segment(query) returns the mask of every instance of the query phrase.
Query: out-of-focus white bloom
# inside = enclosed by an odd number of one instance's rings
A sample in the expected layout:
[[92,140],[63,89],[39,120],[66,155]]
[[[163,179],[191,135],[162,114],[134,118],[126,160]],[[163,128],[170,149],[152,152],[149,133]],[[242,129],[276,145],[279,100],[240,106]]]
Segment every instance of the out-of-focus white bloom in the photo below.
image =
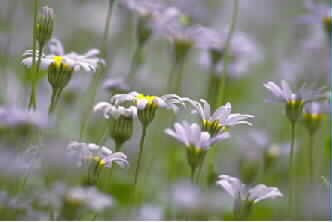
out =
[[[48,69],[51,64],[55,64],[57,66],[61,66],[67,67],[75,71],[79,71],[82,69],[88,72],[95,72],[99,64],[104,64],[104,60],[97,57],[99,53],[99,49],[92,49],[84,54],[80,54],[72,52],[65,54],[64,49],[61,42],[56,39],[52,39],[49,43],[49,54],[46,55],[41,52],[37,51],[37,58],[40,52],[42,53],[41,60],[41,69]],[[27,50],[23,55],[22,63],[26,66],[30,68],[33,62],[33,55],[32,50]]]
[[121,167],[125,167],[128,166],[127,156],[123,153],[121,152],[117,152],[113,153],[110,149],[104,146],[99,146],[95,144],[91,144],[75,142],[71,142],[67,147],[67,149],[71,157],[76,158],[78,161],[78,166],[82,166],[86,161],[92,160],[97,161],[98,165],[102,167],[111,168],[113,164],[113,162],[117,164]]
[[274,83],[275,82],[270,81],[264,84],[264,87],[270,91],[273,95],[274,97],[271,98],[267,100],[267,101],[283,103],[289,104],[302,103],[306,103],[311,102],[317,100],[324,99],[324,97],[323,93],[325,90],[325,88],[321,88],[316,90],[306,88],[304,84],[297,92],[292,91],[287,81],[283,80],[281,82],[281,87]]
[[0,127],[3,128],[12,128],[22,126],[30,126],[40,128],[47,128],[49,125],[48,117],[42,113],[38,112],[29,112],[25,110],[19,108],[13,107],[6,107],[2,106],[1,108],[0,106]]
[[307,88],[303,85],[297,92],[292,91],[288,83],[284,79],[281,82],[281,87],[274,83],[275,82],[270,81],[264,84],[264,87],[272,93],[273,96],[265,101],[269,102],[273,102],[282,103],[286,105],[286,112],[288,119],[292,122],[296,122],[301,115],[304,104],[318,100],[321,100],[325,98],[324,92],[326,88],[322,88],[315,90]]
[[125,92],[130,90],[129,86],[125,81],[124,79],[120,78],[116,79],[110,78],[105,81],[103,85],[103,88],[112,92],[114,91],[118,92],[116,91]]
[[199,102],[189,99],[184,99],[190,103],[194,109],[194,112],[197,112],[200,116],[202,122],[203,130],[210,132],[213,136],[219,133],[219,132],[227,130],[227,129],[236,125],[243,124],[251,126],[252,124],[247,120],[254,117],[253,115],[244,114],[236,113],[231,113],[232,108],[230,102],[223,106],[221,106],[213,113],[211,113],[211,109],[210,104],[205,100],[201,98]]
[[104,117],[107,119],[109,119],[111,117],[115,119],[117,119],[121,116],[126,118],[131,119],[135,118],[137,115],[137,109],[135,106],[131,106],[128,108],[121,106],[116,106],[106,102],[101,102],[97,104],[96,104],[94,108],[94,112],[101,111],[104,113]]
[[65,195],[65,198],[68,203],[72,202],[75,204],[81,204],[86,206],[86,207],[98,212],[105,210],[106,208],[110,208],[113,204],[113,200],[112,197],[101,193],[94,187],[89,187],[85,188],[81,187],[75,187],[68,190]]
[[251,188],[244,184],[242,184],[240,180],[234,177],[233,177],[226,175],[220,175],[218,178],[217,185],[223,187],[228,194],[235,199],[239,199],[238,198],[242,201],[247,201],[251,203],[255,204],[262,200],[267,199],[272,199],[283,196],[279,189],[275,187],[267,187],[266,185],[260,184],[255,186]]
[[326,104],[315,102],[311,102],[313,103],[308,103],[304,106],[303,115],[304,124],[308,131],[312,134],[316,133],[319,128],[320,128],[321,122],[326,114],[331,112],[331,104]]
[[[250,66],[257,64],[262,61],[263,56],[262,50],[255,41],[249,38],[246,34],[241,32],[236,32],[234,36],[228,49],[228,61],[227,73],[231,76],[229,77],[237,78],[241,77],[246,74],[249,74],[248,69],[249,71]],[[224,70],[224,66],[225,60],[223,54],[226,41],[228,35],[228,31],[226,32],[218,33],[212,30],[210,32],[206,29],[201,29],[202,33],[205,33],[205,43],[199,45],[205,49],[201,54],[199,63],[204,67],[209,68],[213,65],[216,65],[215,69],[216,75],[220,75]],[[219,55],[217,60],[214,56],[216,51]],[[207,42],[211,42],[208,45]]]
[[145,220],[143,221],[150,220],[161,220],[163,219],[163,215],[164,213],[162,208],[155,205],[150,204],[146,204],[141,208],[139,209],[138,216],[139,220]]

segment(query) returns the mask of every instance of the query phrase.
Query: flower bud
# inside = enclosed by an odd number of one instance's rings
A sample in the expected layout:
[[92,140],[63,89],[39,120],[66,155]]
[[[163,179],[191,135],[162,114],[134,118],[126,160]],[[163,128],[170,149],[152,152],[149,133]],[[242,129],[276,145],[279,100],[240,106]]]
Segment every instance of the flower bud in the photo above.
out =
[[51,39],[53,31],[54,25],[54,13],[53,9],[48,7],[49,6],[46,6],[42,7],[41,15],[38,17],[36,27],[35,29],[36,33],[36,40],[38,41],[39,45],[41,48],[44,47],[47,42]]
[[268,147],[264,153],[264,166],[265,170],[267,170],[271,168],[276,162],[276,160],[280,157],[281,153],[280,147],[277,145],[273,144],[269,148]]

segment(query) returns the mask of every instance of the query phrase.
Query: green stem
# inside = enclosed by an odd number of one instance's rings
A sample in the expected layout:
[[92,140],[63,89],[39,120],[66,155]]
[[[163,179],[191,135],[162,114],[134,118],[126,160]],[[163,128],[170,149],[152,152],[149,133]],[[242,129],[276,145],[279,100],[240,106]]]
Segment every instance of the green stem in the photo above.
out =
[[228,57],[228,52],[235,29],[236,26],[239,9],[239,0],[234,0],[233,13],[232,17],[232,21],[231,25],[230,30],[227,37],[224,48],[224,69],[219,82],[219,91],[217,95],[217,106],[223,104],[225,98],[224,93],[225,84],[227,71],[228,69],[228,62],[227,55]]
[[115,148],[116,152],[120,152],[121,149],[123,145],[123,143],[116,142],[115,144]]
[[107,43],[109,35],[111,21],[112,11],[114,3],[114,0],[109,0],[108,9],[105,22],[104,30],[103,34],[102,49],[103,55],[105,59],[108,59],[108,50]]
[[[36,70],[36,50],[37,48],[36,33],[37,20],[38,14],[39,4],[39,0],[34,0],[34,6],[33,25],[33,47],[32,62],[32,66],[31,70],[33,70],[32,73],[29,73],[32,75],[32,79],[33,83],[32,84],[32,88],[36,87],[35,86]],[[35,89],[32,89],[32,91],[31,98],[29,103],[28,108],[34,110],[36,109]]]
[[140,141],[140,147],[139,154],[138,158],[137,165],[135,172],[135,177],[134,182],[135,186],[137,185],[139,173],[141,161],[142,159],[144,146],[144,142],[146,135],[147,127],[145,126],[143,126],[143,129]]
[[135,75],[139,68],[142,63],[141,60],[141,55],[143,50],[143,46],[139,44],[135,50],[130,67],[130,69],[128,75],[128,82],[133,83],[135,82]]
[[288,201],[289,219],[295,219],[293,218],[294,216],[294,202],[295,194],[293,188],[294,190],[294,173],[295,151],[295,126],[296,126],[295,122],[291,122],[291,148],[289,160],[289,196]]
[[309,152],[308,152],[310,160],[309,158],[309,169],[310,183],[311,187],[313,185],[314,177],[314,154],[313,150],[314,146],[314,136],[311,132],[309,135]]
[[168,90],[172,93],[174,93],[179,94],[181,89],[182,84],[183,74],[184,60],[182,59],[179,61],[175,61],[170,73],[168,81]]
[[209,78],[207,94],[207,99],[210,104],[212,109],[215,109],[217,104],[216,105],[217,99],[217,93],[219,86],[219,77],[217,76],[216,69],[215,65],[211,65],[209,73]]
[[62,89],[53,89],[51,100],[51,101],[48,112],[50,113],[48,114],[52,114],[54,112],[59,100],[61,95]]
[[[79,135],[79,140],[82,140],[84,133],[86,129],[89,118],[89,114],[92,106],[94,102],[96,95],[98,86],[100,86],[100,82],[101,82],[105,73],[106,67],[104,67],[95,74],[93,79],[88,89],[87,102],[86,110],[82,114],[80,130]],[[105,22],[101,51],[104,56],[106,62],[108,62],[107,44],[109,33],[110,27],[110,23],[114,1],[115,0],[109,0],[109,2],[107,14]]]

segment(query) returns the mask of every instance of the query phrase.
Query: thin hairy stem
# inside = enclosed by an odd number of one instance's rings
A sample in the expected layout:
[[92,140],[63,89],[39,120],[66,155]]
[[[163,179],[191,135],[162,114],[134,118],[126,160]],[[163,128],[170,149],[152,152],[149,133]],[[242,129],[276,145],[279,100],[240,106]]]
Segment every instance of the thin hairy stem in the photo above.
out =
[[312,186],[314,182],[314,151],[313,153],[314,145],[314,136],[311,132],[309,135],[309,148],[308,152],[310,160],[309,158],[309,171],[310,185]]
[[289,160],[289,196],[288,201],[289,219],[294,219],[294,202],[295,198],[294,187],[294,181],[295,177],[294,172],[295,152],[294,154],[295,150],[295,126],[296,126],[295,122],[291,122],[291,148]]
[[239,0],[234,0],[232,19],[230,30],[227,37],[224,48],[224,54],[223,58],[224,68],[221,76],[219,82],[219,87],[217,97],[217,106],[223,104],[225,97],[224,92],[225,94],[225,85],[226,77],[228,69],[228,52],[234,32],[236,27],[239,9]]
[[[89,118],[89,114],[97,93],[97,89],[101,82],[104,76],[106,69],[107,71],[106,67],[102,67],[102,68],[98,70],[89,86],[87,98],[87,104],[86,109],[87,110],[83,111],[79,135],[79,140],[82,140],[86,129]],[[108,62],[108,50],[107,43],[109,35],[110,26],[110,22],[112,13],[113,3],[114,5],[114,0],[109,0],[108,10],[107,13],[105,21],[105,25],[103,34],[103,38],[101,48],[102,56],[104,56],[106,62]]]
[[35,89],[33,89],[35,84],[34,82],[36,77],[36,52],[37,48],[36,33],[37,21],[39,5],[39,0],[35,0],[34,2],[34,6],[33,25],[33,45],[32,64],[32,68],[31,68],[33,71],[29,73],[32,75],[32,82],[33,80],[32,86],[32,90],[31,97],[28,107],[29,109],[36,110],[36,104],[35,93]]
[[144,145],[144,141],[146,136],[147,127],[145,126],[143,126],[142,134],[141,137],[140,141],[140,145],[139,149],[140,148],[138,157],[137,166],[135,172],[135,176],[134,183],[135,187],[136,187],[138,180],[140,167],[143,154]]
[[141,57],[143,49],[143,46],[139,44],[135,50],[130,67],[129,73],[127,78],[129,83],[134,83],[135,81],[135,75],[137,72],[141,64]]

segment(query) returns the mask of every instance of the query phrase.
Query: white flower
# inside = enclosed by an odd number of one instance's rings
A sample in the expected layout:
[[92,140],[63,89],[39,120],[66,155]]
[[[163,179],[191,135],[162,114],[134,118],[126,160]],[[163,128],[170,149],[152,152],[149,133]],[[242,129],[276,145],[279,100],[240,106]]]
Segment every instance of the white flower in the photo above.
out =
[[[104,64],[104,61],[96,56],[100,53],[98,49],[91,49],[86,53],[81,55],[77,53],[73,52],[65,54],[64,49],[60,41],[56,39],[52,39],[49,43],[49,54],[45,55],[45,54],[36,50],[36,58],[38,58],[39,53],[42,53],[41,60],[41,69],[46,69],[52,64],[58,65],[63,64],[69,66],[72,70],[76,71],[80,71],[82,69],[88,72],[95,72],[99,64]],[[32,50],[27,50],[23,55],[24,59],[21,61],[24,65],[30,68],[33,62],[33,54]]]
[[251,188],[244,184],[237,178],[226,175],[220,175],[218,178],[217,185],[223,187],[228,194],[235,199],[240,199],[240,201],[247,201],[255,204],[262,200],[267,199],[272,199],[283,196],[279,189],[275,187],[267,187],[266,185],[260,184],[255,186]]
[[184,100],[191,104],[194,109],[193,112],[195,113],[197,112],[201,118],[203,129],[209,132],[213,135],[215,135],[222,131],[226,130],[231,127],[238,125],[243,124],[251,126],[252,124],[247,120],[254,117],[253,115],[235,113],[231,113],[232,109],[230,102],[225,105],[220,107],[213,113],[211,113],[211,109],[210,104],[205,100],[201,98],[199,102],[186,98],[182,100]]
[[137,109],[135,106],[131,106],[128,108],[121,106],[112,105],[112,104],[105,102],[101,102],[97,104],[96,104],[94,108],[94,112],[100,111],[104,112],[104,116],[107,120],[108,119],[111,117],[115,119],[117,119],[121,116],[132,119],[136,117],[137,115]]
[[117,105],[129,101],[133,102],[137,107],[138,110],[143,110],[149,105],[155,108],[161,108],[172,109],[173,111],[177,111],[178,107],[179,104],[183,104],[181,98],[178,96],[174,94],[168,94],[160,97],[156,96],[149,96],[136,92],[131,92],[127,94],[118,94],[112,97],[111,99],[111,103],[113,103]]
[[76,187],[69,190],[68,190],[65,197],[67,202],[80,203],[93,210],[98,212],[102,211],[107,208],[109,208],[113,205],[113,201],[112,197],[109,196],[101,193],[94,187],[89,187],[85,188],[81,187]]
[[100,166],[108,168],[112,168],[113,162],[117,164],[121,167],[127,167],[129,164],[127,160],[127,156],[123,153],[121,152],[117,152],[113,153],[110,149],[104,146],[99,146],[95,144],[91,144],[75,142],[71,142],[67,147],[68,153],[69,151],[70,156],[76,158],[78,161],[78,166],[82,166],[86,161],[93,160],[97,161]]
[[175,123],[174,126],[174,130],[172,129],[166,129],[165,132],[168,135],[174,138],[181,143],[183,143],[186,147],[190,149],[193,148],[199,150],[203,150],[207,151],[211,146],[212,145],[218,142],[226,139],[230,137],[229,133],[225,132],[221,133],[214,137],[211,137],[209,133],[207,132],[202,132],[200,127],[197,123],[190,124],[185,121],[181,123]]

